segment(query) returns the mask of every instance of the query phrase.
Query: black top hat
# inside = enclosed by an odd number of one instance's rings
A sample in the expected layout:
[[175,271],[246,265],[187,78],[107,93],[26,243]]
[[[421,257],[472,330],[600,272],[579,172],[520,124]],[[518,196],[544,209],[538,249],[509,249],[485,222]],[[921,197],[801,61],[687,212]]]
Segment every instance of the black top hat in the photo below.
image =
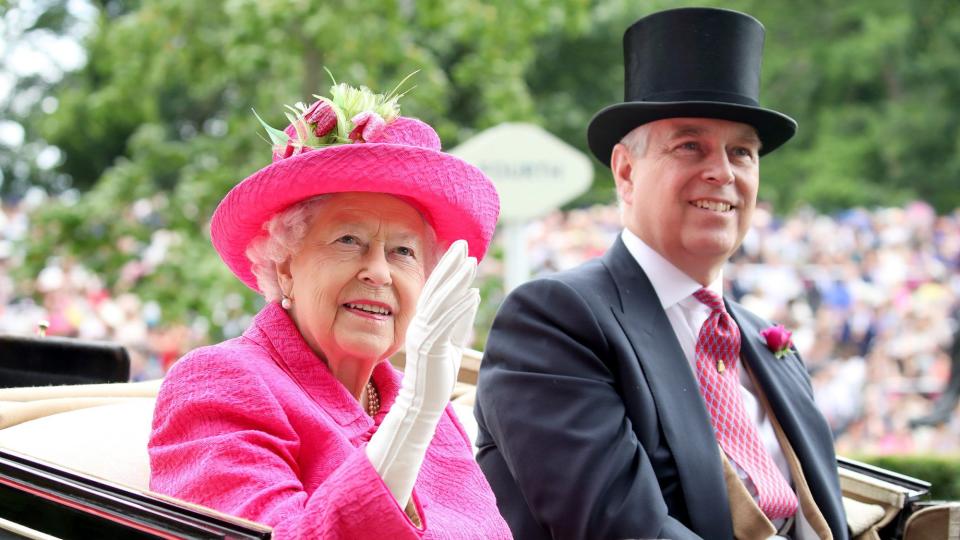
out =
[[745,123],[755,128],[762,143],[761,155],[769,153],[795,135],[797,123],[782,113],[759,107],[760,70],[765,28],[754,17],[735,11],[711,8],[682,8],[658,12],[637,20],[624,34],[625,82],[625,102],[608,106],[595,115],[588,127],[587,136],[590,149],[601,162],[609,166],[612,148],[628,133],[639,125],[660,119],[682,117],[699,117],[723,119]]

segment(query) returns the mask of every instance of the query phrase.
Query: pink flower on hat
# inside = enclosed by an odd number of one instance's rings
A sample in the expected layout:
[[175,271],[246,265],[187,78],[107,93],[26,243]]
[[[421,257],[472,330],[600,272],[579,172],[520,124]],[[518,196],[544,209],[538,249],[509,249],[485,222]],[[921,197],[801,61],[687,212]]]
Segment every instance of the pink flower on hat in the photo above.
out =
[[273,156],[274,161],[287,158],[303,151],[304,150],[303,145],[298,143],[299,139],[295,127],[292,125],[287,127],[284,131],[288,138],[286,144],[274,145]]
[[[289,157],[293,154],[294,148],[291,139],[288,138],[288,142],[282,145],[274,145],[273,150],[273,160],[283,159]],[[295,132],[294,132],[292,136],[295,136]],[[288,137],[291,135],[288,132]]]
[[386,123],[382,117],[375,112],[369,111],[363,111],[350,119],[355,128],[350,132],[349,137],[353,142],[363,142],[373,140],[380,136],[386,127]]
[[761,336],[765,339],[767,347],[777,358],[781,358],[785,355],[789,353],[790,349],[793,345],[791,338],[792,332],[787,330],[784,326],[779,324],[765,329],[760,332]]
[[337,116],[331,105],[327,101],[321,100],[317,100],[304,114],[304,118],[307,123],[314,125],[314,134],[321,139],[331,132],[337,126]]

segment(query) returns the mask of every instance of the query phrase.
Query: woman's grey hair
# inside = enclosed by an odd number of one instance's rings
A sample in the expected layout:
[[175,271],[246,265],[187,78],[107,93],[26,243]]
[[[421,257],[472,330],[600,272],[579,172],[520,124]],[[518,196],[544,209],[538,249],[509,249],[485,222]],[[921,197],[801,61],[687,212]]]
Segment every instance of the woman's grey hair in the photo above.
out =
[[[251,269],[256,279],[258,287],[268,303],[281,301],[283,293],[280,286],[277,267],[285,261],[300,248],[321,206],[331,198],[332,194],[323,194],[296,203],[271,218],[263,227],[267,234],[252,240],[246,251],[246,256],[251,262]],[[424,219],[427,226],[426,251],[424,264],[427,276],[432,271],[441,254],[434,228]]]

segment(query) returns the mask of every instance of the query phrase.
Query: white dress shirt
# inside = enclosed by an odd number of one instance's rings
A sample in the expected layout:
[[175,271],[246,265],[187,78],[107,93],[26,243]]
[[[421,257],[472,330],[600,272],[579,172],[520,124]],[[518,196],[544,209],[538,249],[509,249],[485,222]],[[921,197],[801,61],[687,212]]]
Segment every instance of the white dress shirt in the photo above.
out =
[[[704,287],[676,267],[629,230],[624,229],[621,236],[626,247],[648,277],[657,295],[696,379],[696,365],[695,350],[700,328],[710,315],[710,309],[694,297],[693,293]],[[788,463],[779,444],[773,425],[759,401],[753,384],[745,368],[739,368],[741,394],[748,418],[756,425],[762,444],[790,485],[794,486]],[[757,489],[746,473],[733,459],[726,456],[749,492],[757,500]],[[706,288],[722,297],[722,274]],[[795,539],[806,535],[796,534],[810,525],[798,523],[794,533]],[[780,528],[786,520],[780,519],[773,522],[775,527]],[[797,521],[804,521],[799,508],[796,514]]]

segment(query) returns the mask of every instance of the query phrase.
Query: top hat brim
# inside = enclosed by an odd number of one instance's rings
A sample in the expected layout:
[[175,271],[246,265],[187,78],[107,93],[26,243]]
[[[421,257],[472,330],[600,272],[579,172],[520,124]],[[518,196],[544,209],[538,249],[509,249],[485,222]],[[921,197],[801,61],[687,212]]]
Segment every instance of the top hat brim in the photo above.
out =
[[647,102],[635,101],[615,104],[604,108],[595,115],[589,124],[587,132],[588,145],[591,151],[600,162],[609,167],[612,149],[626,135],[640,125],[659,120],[671,118],[709,118],[726,120],[748,124],[756,129],[761,142],[760,156],[764,155],[779,147],[795,135],[797,128],[797,122],[788,116],[773,110],[747,105],[701,101],[663,102]]

